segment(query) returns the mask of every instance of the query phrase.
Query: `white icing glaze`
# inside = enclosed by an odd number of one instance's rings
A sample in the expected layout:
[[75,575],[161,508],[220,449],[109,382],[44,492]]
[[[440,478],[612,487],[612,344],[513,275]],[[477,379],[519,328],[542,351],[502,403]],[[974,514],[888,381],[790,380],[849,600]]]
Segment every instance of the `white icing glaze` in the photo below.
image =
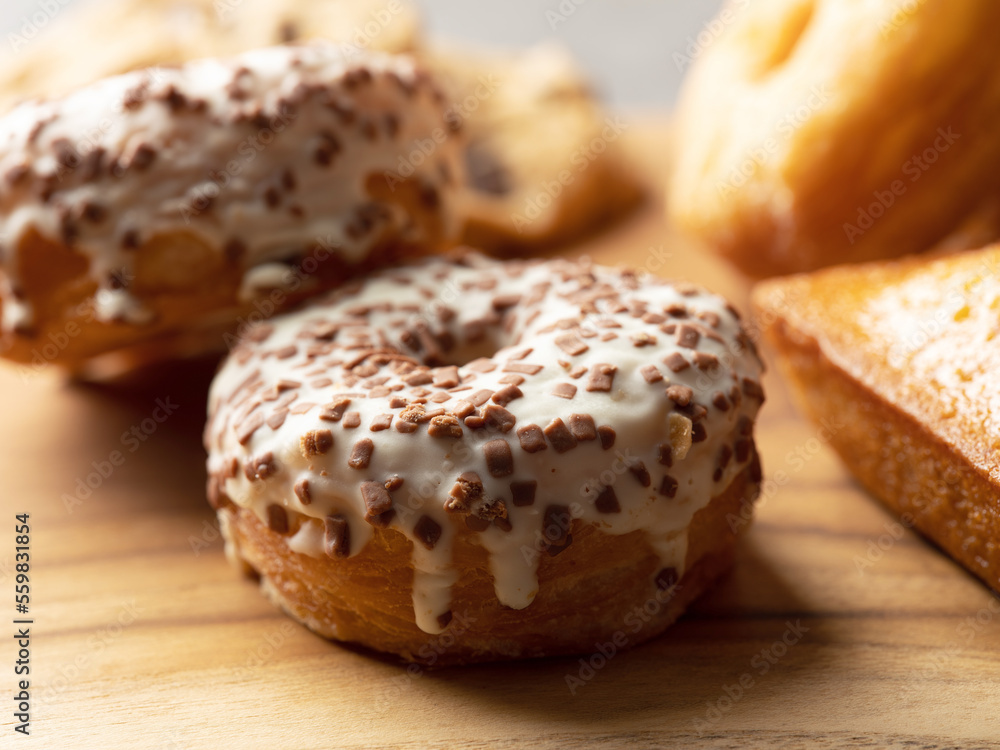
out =
[[[391,492],[395,514],[388,525],[413,541],[414,607],[417,624],[426,632],[440,632],[437,618],[449,610],[450,589],[460,573],[452,567],[453,519],[444,506],[459,475],[476,472],[490,501],[504,500],[510,530],[494,524],[472,535],[487,551],[498,602],[516,609],[528,607],[538,591],[536,566],[558,533],[545,536],[548,506],[568,506],[572,516],[614,535],[640,530],[665,567],[683,574],[687,545],[686,531],[694,514],[723,491],[754,456],[748,430],[759,407],[760,362],[724,299],[698,289],[570,261],[500,263],[469,254],[460,265],[439,259],[411,268],[389,270],[293,313],[274,319],[233,352],[212,384],[206,439],[210,472],[225,497],[267,522],[270,505],[281,506],[294,516],[321,519],[336,513],[348,519],[352,555],[362,549],[374,530],[366,520],[361,484],[401,477],[404,484]],[[462,438],[431,436],[427,422],[404,434],[396,429],[404,409],[388,402],[394,395],[411,401],[425,390],[426,407],[460,411],[459,400],[481,390],[500,391],[507,362],[542,367],[536,374],[522,373],[521,394],[504,406],[517,420],[510,432],[462,424]],[[485,351],[499,367],[482,373],[479,360],[457,368],[464,388],[439,405],[432,399],[444,389],[414,380],[413,365],[372,367],[358,375],[345,371],[347,361],[371,344],[420,359],[405,341],[423,326],[434,335],[449,334],[459,344],[446,358],[457,364]],[[600,439],[584,440],[560,454],[550,438],[544,451],[526,452],[517,431],[531,423],[544,429],[557,416],[569,424],[571,414],[590,414],[596,425],[614,429],[615,443],[607,450]],[[513,474],[493,477],[482,446],[497,439],[511,446]],[[314,556],[324,555],[323,536],[311,525],[288,539],[291,550]],[[318,415],[341,394],[355,394],[344,411],[361,417],[356,429]],[[288,413],[276,430],[264,423],[247,436],[248,420],[309,403],[317,404],[304,413]],[[299,440],[312,431],[329,429],[333,447],[306,457]],[[591,375],[602,362],[617,366],[609,391],[587,389]],[[425,548],[414,528],[423,515],[434,521],[442,532],[431,550]],[[669,356],[718,358],[718,364],[673,371],[663,362]],[[355,444],[366,437],[375,445],[369,464],[359,469],[347,465]],[[534,504],[514,506],[511,481],[536,481]],[[573,356],[556,344],[571,323],[588,350]],[[665,391],[668,384],[693,388],[693,407],[679,409]],[[499,322],[487,328],[486,342],[469,342],[466,324],[492,316]],[[600,512],[594,490],[612,487],[621,512]],[[697,423],[708,436],[691,444],[689,416],[702,405],[708,412]],[[681,345],[682,327],[700,330],[696,348]],[[269,466],[265,480],[243,469],[263,457]],[[369,426],[381,414],[394,414],[391,428],[372,432]],[[568,383],[578,387],[572,400],[553,395],[554,385]],[[741,437],[745,438],[742,457],[719,462]],[[293,488],[302,480],[308,481],[311,502],[303,504]],[[676,496],[661,494],[665,474],[677,480]],[[659,463],[661,443],[674,452],[672,467]],[[649,383],[641,368],[655,366],[664,379]],[[560,361],[589,370],[574,380]],[[431,369],[431,377],[447,379],[448,369]],[[641,479],[640,461],[651,477],[647,487]],[[491,515],[474,504],[472,518]],[[634,315],[626,306],[637,303],[646,305]],[[509,308],[505,295],[521,295]]]
[[257,297],[262,290],[290,288],[295,277],[290,268],[286,264],[276,263],[265,263],[248,270],[244,275],[239,292],[240,301],[251,301]]
[[[381,179],[395,189],[402,164],[449,226],[453,183],[460,178],[460,161],[440,96],[411,58],[318,43],[256,50],[229,60],[200,60],[178,67],[139,71],[101,81],[58,100],[26,102],[0,119],[0,242],[0,269],[15,290],[20,284],[17,249],[32,230],[53,241],[69,244],[89,261],[89,272],[100,289],[112,289],[110,274],[129,279],[137,245],[160,236],[188,237],[221,254],[228,248],[244,270],[276,260],[302,256],[310,247],[321,246],[350,264],[362,261],[385,226],[402,241],[423,241],[425,232],[397,203],[378,202],[369,195],[366,179]],[[30,324],[30,306],[15,309],[4,294],[3,325],[5,331]],[[410,159],[427,142],[434,147],[416,159]],[[108,314],[131,308],[115,303]]]
[[124,289],[100,289],[95,296],[95,319],[105,322],[116,321],[123,321],[135,324],[147,323],[151,318],[151,313],[145,309]]

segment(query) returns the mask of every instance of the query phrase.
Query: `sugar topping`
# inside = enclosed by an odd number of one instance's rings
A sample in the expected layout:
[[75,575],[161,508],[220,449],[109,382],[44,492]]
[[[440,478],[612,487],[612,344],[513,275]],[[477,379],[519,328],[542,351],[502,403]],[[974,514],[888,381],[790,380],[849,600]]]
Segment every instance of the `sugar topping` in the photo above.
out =
[[0,273],[4,330],[31,329],[31,301],[20,298],[19,247],[34,233],[73,248],[87,259],[97,291],[96,318],[142,324],[150,319],[120,282],[132,279],[137,257],[158,240],[202,244],[245,273],[242,296],[247,299],[289,277],[287,261],[321,249],[352,265],[363,259],[380,236],[421,243],[428,231],[391,196],[403,184],[416,191],[421,207],[449,228],[452,187],[461,174],[453,123],[446,120],[442,96],[412,59],[321,43],[260,49],[229,60],[206,59],[181,66],[138,71],[100,81],[60,99],[26,102],[0,119]]
[[[537,567],[541,555],[557,555],[573,543],[571,525],[578,518],[611,535],[640,530],[662,562],[657,579],[675,583],[684,572],[688,527],[693,516],[756,459],[750,430],[763,397],[759,382],[762,366],[752,344],[723,299],[694,287],[573,261],[496,262],[471,253],[454,260],[439,259],[378,274],[251,332],[226,361],[212,387],[206,436],[212,503],[247,507],[272,528],[283,526],[273,507],[287,510],[289,548],[308,555],[338,558],[359,553],[377,528],[397,530],[413,542],[415,618],[425,632],[440,632],[451,608],[451,588],[460,573],[451,564],[456,531],[465,527],[488,552],[497,600],[510,608],[526,608],[538,592]],[[602,341],[601,332],[611,330],[619,335]],[[280,410],[276,426],[267,420]]]

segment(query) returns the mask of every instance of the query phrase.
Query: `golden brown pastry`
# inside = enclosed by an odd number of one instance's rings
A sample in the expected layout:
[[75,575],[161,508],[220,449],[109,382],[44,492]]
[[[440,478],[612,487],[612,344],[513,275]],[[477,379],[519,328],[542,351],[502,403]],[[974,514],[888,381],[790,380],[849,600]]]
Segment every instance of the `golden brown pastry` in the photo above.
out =
[[1000,470],[997,459],[1000,441],[1000,246],[935,259],[923,258],[839,268],[762,283],[755,291],[756,314],[804,411],[816,421],[838,426],[829,433],[830,441],[848,467],[872,493],[896,511],[910,516],[919,530],[995,590],[1000,588]]
[[[439,91],[409,57],[357,52],[327,43],[264,48],[230,59],[207,59],[177,67],[134,72],[103,80],[59,99],[25,102],[0,120],[0,354],[37,371],[52,363],[74,370],[100,354],[129,351],[129,362],[225,349],[224,335],[342,282],[352,272],[447,246],[459,226],[451,211],[462,172],[459,149]],[[398,165],[426,140],[434,144],[432,153],[401,176]]]
[[722,30],[694,61],[679,104],[676,167],[672,176],[669,211],[675,222],[754,278],[803,271],[839,263],[894,257],[929,249],[969,221],[983,216],[980,229],[991,239],[1000,235],[1000,141],[994,131],[1000,112],[1000,64],[996,54],[995,31],[1000,25],[1000,5],[992,0],[925,0],[901,3],[894,0],[740,0],[729,3],[720,20]]
[[762,367],[732,308],[723,299],[692,286],[572,261],[502,263],[473,254],[384,271],[251,330],[225,363],[212,386],[206,432],[210,501],[217,510],[230,556],[259,574],[262,588],[275,602],[318,633],[431,665],[572,653],[634,645],[661,633],[732,561],[737,530],[746,526],[761,479],[753,438],[753,423],[763,397],[759,382]]
[[421,55],[445,88],[464,127],[469,188],[464,205],[465,221],[463,241],[471,246],[504,251],[539,249],[573,241],[627,214],[642,198],[643,188],[623,152],[622,141],[631,126],[627,119],[607,113],[596,101],[582,72],[564,49],[553,45],[540,45],[516,54],[482,53],[427,47]]
[[43,96],[62,95],[100,79],[132,70],[180,63],[204,57],[230,57],[255,48],[294,42],[319,36],[328,41],[352,45],[360,51],[411,52],[416,45],[420,22],[414,5],[406,0],[297,0],[288,3],[271,0],[98,0],[61,9],[45,26],[13,30],[0,54],[0,110],[9,109],[16,101]]

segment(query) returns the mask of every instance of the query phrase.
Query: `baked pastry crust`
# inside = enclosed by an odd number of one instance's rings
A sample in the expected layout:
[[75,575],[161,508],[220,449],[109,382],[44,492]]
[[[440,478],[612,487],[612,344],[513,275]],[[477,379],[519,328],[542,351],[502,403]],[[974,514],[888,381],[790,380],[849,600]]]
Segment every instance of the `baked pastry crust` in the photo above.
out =
[[564,48],[544,43],[519,53],[490,53],[426,46],[419,55],[436,74],[464,124],[466,165],[469,184],[463,207],[465,216],[463,243],[503,254],[541,249],[571,242],[621,218],[640,203],[646,190],[624,152],[623,142],[630,125],[617,116],[610,116],[597,102],[584,75]]
[[980,244],[1000,237],[1000,218],[995,210],[1000,199],[1000,142],[993,127],[1000,114],[1000,66],[996,61],[995,29],[1000,25],[1000,5],[990,0],[923,0],[913,3],[830,0],[763,0],[759,2],[730,2],[718,23],[721,31],[694,61],[678,107],[678,151],[668,206],[672,220],[752,277],[763,277],[810,270],[835,264],[895,257],[930,249],[970,221],[981,221]]
[[689,528],[685,572],[678,583],[667,577],[656,583],[661,558],[647,546],[641,531],[613,537],[575,518],[569,529],[575,541],[555,558],[541,552],[538,571],[539,593],[529,607],[519,611],[501,605],[495,597],[486,553],[465,525],[456,521],[455,566],[463,572],[453,590],[453,624],[440,634],[427,634],[415,626],[410,599],[413,571],[410,542],[399,531],[378,529],[360,555],[340,560],[289,553],[284,538],[268,529],[252,511],[227,503],[219,512],[230,558],[260,579],[262,591],[288,614],[327,638],[358,644],[414,662],[437,667],[509,659],[532,658],[591,652],[612,641],[619,648],[636,646],[663,633],[734,561],[737,534],[746,530],[759,489],[759,464],[755,459],[727,488],[696,513]]
[[841,268],[762,283],[754,292],[755,313],[804,412],[818,422],[837,424],[837,430],[828,430],[830,442],[846,464],[870,492],[898,513],[908,514],[916,528],[991,587],[1000,591],[1000,471],[996,459],[1000,438],[1000,399],[996,385],[1000,353],[998,311],[1000,307],[1000,247],[994,247],[936,259],[919,259]]

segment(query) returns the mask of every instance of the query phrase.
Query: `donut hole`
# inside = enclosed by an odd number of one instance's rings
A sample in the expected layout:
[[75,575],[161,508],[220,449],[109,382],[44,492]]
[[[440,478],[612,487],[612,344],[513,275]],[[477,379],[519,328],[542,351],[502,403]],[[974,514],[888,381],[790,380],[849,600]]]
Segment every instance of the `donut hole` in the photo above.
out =
[[790,60],[814,18],[817,4],[816,0],[801,0],[791,5],[783,16],[778,17],[772,13],[763,13],[749,29],[749,50],[763,50],[765,55],[750,65],[750,77],[754,80],[759,80],[773,73]]
[[[464,366],[473,361],[482,358],[492,359],[499,351],[515,343],[505,336],[500,326],[488,328],[483,334],[475,334],[452,343],[447,340],[441,341],[441,336],[434,337],[438,342],[438,348],[433,348],[421,343],[414,356],[420,363],[431,367]],[[408,348],[411,355],[414,348],[411,344]]]

